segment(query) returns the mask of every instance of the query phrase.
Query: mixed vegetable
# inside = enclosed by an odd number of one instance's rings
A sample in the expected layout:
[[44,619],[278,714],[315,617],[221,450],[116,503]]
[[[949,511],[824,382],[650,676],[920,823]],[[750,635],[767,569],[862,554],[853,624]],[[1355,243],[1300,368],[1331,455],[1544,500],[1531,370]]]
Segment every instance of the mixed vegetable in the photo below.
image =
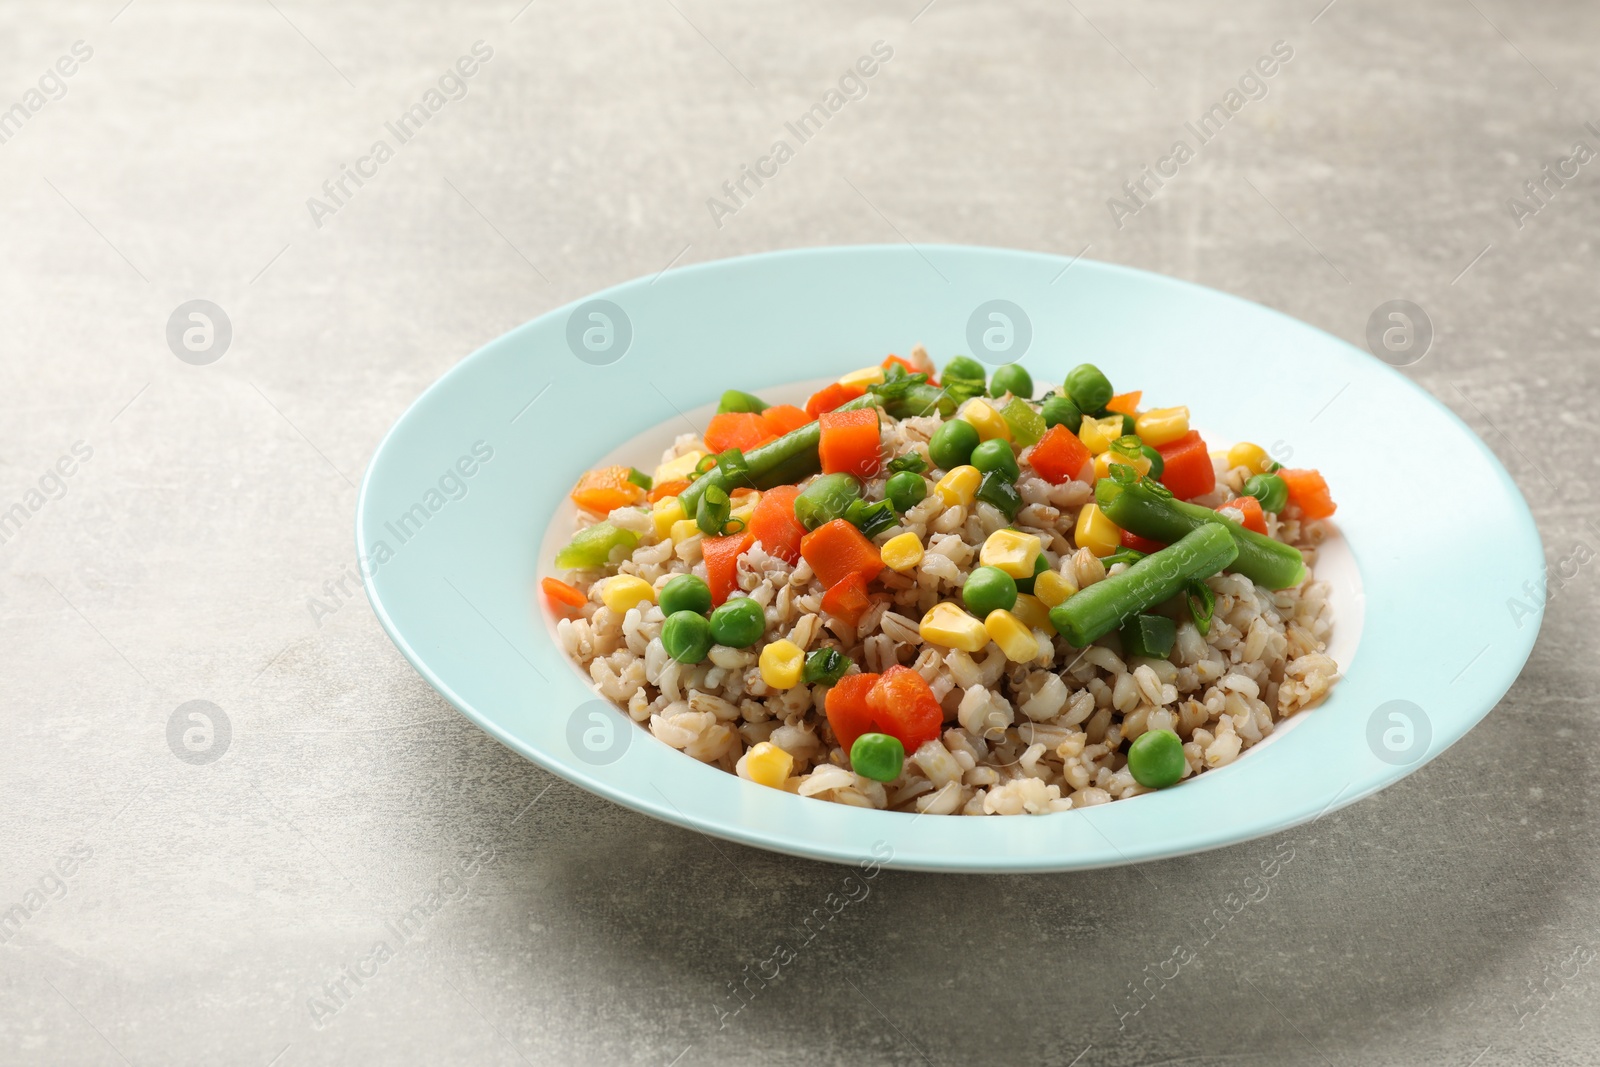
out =
[[[619,508],[645,508],[656,536],[677,543],[699,536],[704,575],[679,574],[657,590],[641,578],[620,574],[600,582],[601,600],[615,612],[656,602],[665,618],[660,640],[669,657],[685,665],[703,662],[714,645],[759,649],[759,672],[769,690],[825,685],[824,710],[833,733],[857,774],[888,783],[900,777],[907,756],[943,729],[942,705],[920,673],[900,665],[868,674],[834,647],[807,653],[789,640],[767,641],[763,604],[736,593],[738,561],[756,545],[792,565],[804,560],[824,589],[821,610],[855,626],[873,604],[874,583],[885,571],[912,574],[922,562],[925,545],[914,531],[895,532],[904,513],[935,494],[945,505],[988,503],[1012,522],[1024,504],[1017,485],[1027,471],[1056,486],[1073,481],[1093,484],[1093,502],[1081,506],[1070,533],[1073,543],[1097,556],[1111,573],[1082,590],[1048,562],[1040,536],[1009,527],[988,535],[956,601],[937,602],[920,620],[920,637],[929,645],[975,653],[995,643],[1010,661],[1026,664],[1054,651],[1055,637],[1078,649],[1115,633],[1125,654],[1161,659],[1171,655],[1181,618],[1208,632],[1215,599],[1204,579],[1229,570],[1274,591],[1299,585],[1308,573],[1299,550],[1270,536],[1271,522],[1291,507],[1305,520],[1327,518],[1336,508],[1318,471],[1284,469],[1255,444],[1241,443],[1222,454],[1224,469],[1246,468],[1243,493],[1210,508],[1193,500],[1220,498],[1213,454],[1182,406],[1142,409],[1143,391],[1116,392],[1100,368],[1083,363],[1037,400],[1032,376],[1016,363],[986,374],[983,365],[959,355],[944,367],[942,383],[930,370],[892,356],[818,390],[803,407],[769,404],[749,393],[729,389],[703,435],[705,448],[679,456],[649,474],[617,465],[587,472],[570,494],[575,505],[597,521],[578,532],[554,559],[561,570],[596,570],[621,561],[639,544],[639,534],[608,519]],[[1140,785],[1157,789],[1177,782],[1186,769],[1181,741],[1171,730],[1140,734],[1128,750],[1128,770]],[[943,420],[922,447],[886,456],[881,419],[936,416]],[[744,766],[755,780],[782,788],[794,761],[764,741],[750,749]],[[551,610],[571,616],[583,607],[586,594],[553,577],[541,583]]]

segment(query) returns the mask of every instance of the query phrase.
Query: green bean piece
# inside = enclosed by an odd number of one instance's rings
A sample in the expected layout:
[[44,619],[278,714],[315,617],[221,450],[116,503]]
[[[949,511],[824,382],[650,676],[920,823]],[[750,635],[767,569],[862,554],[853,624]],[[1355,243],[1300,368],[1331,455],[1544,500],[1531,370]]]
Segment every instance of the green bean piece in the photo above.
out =
[[1067,395],[1053,395],[1046,399],[1041,406],[1041,412],[1047,427],[1063,425],[1073,434],[1078,433],[1083,416],[1079,408]]
[[993,438],[979,444],[972,452],[968,462],[981,472],[1004,471],[1014,482],[1020,475],[1020,468],[1011,443],[999,438]]
[[931,457],[936,467],[947,472],[968,463],[973,452],[981,441],[976,428],[964,420],[952,419],[939,427],[932,436],[929,447]]
[[[747,453],[744,457],[749,473],[738,480],[733,480],[716,467],[701,474],[679,497],[687,515],[697,515],[700,498],[710,486],[715,485],[727,493],[753,483],[755,488],[765,489],[780,485],[795,484],[820,470],[818,448],[820,440],[820,421],[813,421]],[[876,407],[880,402],[877,397],[869,395],[855,399],[835,409],[840,411]]]
[[1096,483],[1096,501],[1103,513],[1120,528],[1154,541],[1171,545],[1190,533],[1206,525],[1220,525],[1231,535],[1238,547],[1237,557],[1228,568],[1269,589],[1281,589],[1299,585],[1307,572],[1298,549],[1250,530],[1208,508],[1174,499],[1170,492],[1147,477],[1125,484],[1108,477]]
[[766,410],[768,405],[758,397],[746,392],[730,389],[722,395],[717,410],[718,414],[731,412],[746,413],[760,413]]
[[997,368],[991,378],[989,388],[989,396],[998,398],[1008,393],[1024,399],[1032,399],[1034,384],[1028,372],[1020,364],[1012,363]]
[[796,519],[808,530],[813,530],[825,523],[844,516],[850,505],[861,499],[862,485],[859,479],[847,473],[839,472],[818,477],[797,496],[793,506]]
[[884,412],[896,418],[906,418],[936,415],[946,418],[953,416],[961,400],[947,389],[924,383],[915,383],[906,386],[894,396],[884,401]]
[[1239,547],[1225,527],[1207,523],[1158,552],[1152,553],[1123,571],[1083,589],[1050,610],[1051,624],[1075,647],[1082,647],[1118,628],[1127,617],[1151,609],[1177,594],[1189,579],[1210,577],[1226,568],[1239,555]]
[[1092,364],[1085,363],[1078,366],[1068,373],[1064,383],[1064,390],[1082,413],[1101,411],[1114,395],[1110,382],[1101,370]]

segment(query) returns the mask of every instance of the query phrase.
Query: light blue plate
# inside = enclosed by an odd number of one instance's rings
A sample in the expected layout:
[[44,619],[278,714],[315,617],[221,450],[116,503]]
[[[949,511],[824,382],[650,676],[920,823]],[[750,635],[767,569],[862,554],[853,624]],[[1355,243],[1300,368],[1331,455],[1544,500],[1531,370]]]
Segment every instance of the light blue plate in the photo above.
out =
[[[1537,634],[1537,616],[1517,618],[1507,604],[1543,577],[1543,549],[1525,502],[1489,449],[1445,407],[1372,355],[1274,311],[1212,290],[1122,267],[993,248],[888,246],[782,252],[705,264],[627,283],[534,320],[476,351],[423,394],[382,441],[362,484],[355,529],[371,605],[398,648],[443,696],[499,741],[567,780],[643,813],[729,840],[816,859],[943,871],[1054,871],[1108,866],[1201,851],[1290,828],[1390,785],[1454,743],[1498,702],[1525,663]],[[1251,439],[1324,473],[1338,503],[1338,530],[1317,570],[1334,585],[1334,654],[1346,673],[1330,699],[1230,765],[1168,790],[1094,808],[1039,817],[957,818],[861,810],[760,788],[673,750],[604,706],[558,647],[534,589],[570,523],[565,496],[581,472],[612,452],[648,470],[663,439],[688,429],[729,386],[776,396],[784,384],[831,377],[923,342],[936,360],[1027,340],[1024,362],[1042,391],[1082,360],[1099,364],[1119,389],[1143,388],[1147,405],[1187,404],[1211,444]],[[968,342],[975,310],[996,299],[1017,305],[1007,320],[978,315],[976,340]]]

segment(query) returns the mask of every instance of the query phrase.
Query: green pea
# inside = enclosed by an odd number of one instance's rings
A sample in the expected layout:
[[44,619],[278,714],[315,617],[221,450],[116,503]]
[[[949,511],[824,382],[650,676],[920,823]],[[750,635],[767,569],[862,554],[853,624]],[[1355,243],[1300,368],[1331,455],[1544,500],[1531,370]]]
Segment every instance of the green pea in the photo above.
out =
[[945,379],[953,379],[974,380],[980,382],[986,381],[987,373],[983,365],[976,360],[966,356],[959,355],[952,358],[944,368],[943,375]]
[[661,632],[662,643],[669,656],[678,662],[693,665],[704,660],[713,642],[711,624],[705,616],[693,611],[684,610],[673,613],[666,619]]
[[798,495],[794,502],[794,511],[796,519],[809,530],[841,517],[852,502],[861,498],[861,481],[849,474],[843,472],[823,475],[817,478]]
[[905,751],[902,742],[893,736],[879,733],[866,733],[859,736],[851,746],[850,757],[851,766],[855,773],[861,776],[882,782],[892,782],[901,775],[905,758]]
[[920,474],[904,471],[892,475],[885,484],[885,492],[887,499],[897,512],[903,512],[914,506],[925,498],[928,490],[926,481]]
[[980,440],[977,430],[971,423],[957,419],[951,419],[939,427],[930,440],[929,449],[930,455],[937,468],[948,471],[968,463],[970,457]]
[[969,611],[981,621],[991,612],[1000,609],[1008,610],[1015,606],[1018,593],[1016,581],[1006,572],[991,566],[980,566],[969,574],[963,586],[962,597]]
[[664,615],[670,616],[681,611],[703,614],[709,611],[712,605],[712,595],[705,581],[692,574],[682,574],[672,579],[664,586],[659,595],[659,605]]
[[1078,366],[1067,374],[1064,384],[1065,391],[1082,412],[1100,411],[1112,399],[1113,391],[1108,379],[1095,365],[1085,363]]
[[1286,482],[1278,474],[1257,474],[1248,478],[1244,484],[1244,495],[1254,496],[1264,511],[1276,513],[1281,511],[1288,503],[1288,491]]
[[1077,434],[1081,425],[1082,413],[1077,406],[1069,397],[1062,395],[1054,395],[1043,401],[1041,412],[1048,427],[1063,425],[1072,433]]
[[1176,733],[1168,729],[1146,731],[1133,741],[1128,752],[1127,768],[1137,783],[1148,788],[1164,788],[1175,784],[1182,778],[1186,765],[1182,742]]
[[1020,364],[1013,363],[997,368],[990,381],[989,392],[992,397],[999,397],[1008,393],[1024,399],[1032,399],[1034,385],[1030,375]]
[[727,601],[713,612],[709,620],[710,634],[715,643],[735,648],[745,648],[757,642],[765,634],[766,624],[764,609],[760,603],[748,597],[740,597]]
[[1149,478],[1159,480],[1164,470],[1164,460],[1160,452],[1155,448],[1147,444],[1141,444],[1140,449],[1141,453],[1149,459],[1151,464],[1148,474]]
[[1033,575],[1025,579],[1017,580],[1016,584],[1019,593],[1033,594],[1036,577],[1049,567],[1045,556],[1042,551],[1035,559]]
[[1020,475],[1020,469],[1014,452],[1010,443],[1000,438],[993,438],[978,445],[973,449],[968,462],[982,472],[999,471],[1005,472],[1014,482]]

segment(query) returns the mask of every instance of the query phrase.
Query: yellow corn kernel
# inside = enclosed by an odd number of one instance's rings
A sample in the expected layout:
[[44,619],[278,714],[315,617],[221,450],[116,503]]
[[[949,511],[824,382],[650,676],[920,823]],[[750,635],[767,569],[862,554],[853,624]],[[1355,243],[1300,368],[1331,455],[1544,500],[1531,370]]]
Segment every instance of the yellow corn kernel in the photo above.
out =
[[980,551],[980,564],[1000,569],[1015,579],[1025,579],[1034,575],[1035,562],[1042,550],[1042,543],[1037,535],[1021,533],[1015,530],[1001,529],[988,536]]
[[688,480],[692,482],[695,478],[694,472],[697,465],[705,456],[705,451],[693,450],[657,467],[653,477],[655,483],[677,480]]
[[607,580],[602,587],[601,598],[606,607],[619,615],[638,605],[652,603],[656,600],[653,587],[643,579],[633,575],[620,575]]
[[1137,434],[1143,442],[1154,447],[1178,440],[1189,432],[1189,411],[1187,407],[1179,406],[1171,408],[1153,409],[1136,417],[1135,428]]
[[1035,595],[1019,594],[1011,612],[1031,630],[1041,630],[1047,633],[1056,632],[1049,620],[1048,606]]
[[657,501],[652,507],[652,520],[656,537],[659,540],[670,536],[673,525],[687,517],[684,508],[678,496],[669,496]]
[[978,432],[981,442],[997,438],[1010,442],[1012,438],[1010,428],[1003,416],[984,400],[974,398],[962,409],[958,417],[974,426]]
[[1232,446],[1225,455],[1228,468],[1245,467],[1251,474],[1264,473],[1270,470],[1272,462],[1265,451],[1258,445],[1248,442],[1244,442]]
[[907,573],[915,569],[920,563],[924,554],[924,548],[916,533],[906,532],[889,539],[880,549],[880,554],[883,564],[896,572]]
[[1114,463],[1132,467],[1141,476],[1148,473],[1152,465],[1150,458],[1141,453],[1138,457],[1132,457],[1109,450],[1095,457],[1094,462],[1094,473],[1096,479],[1109,477],[1109,468]]
[[751,781],[771,788],[782,789],[794,766],[793,756],[771,742],[760,742],[751,748],[743,758],[746,773]]
[[981,472],[971,465],[961,465],[951,470],[935,484],[935,492],[947,507],[956,505],[971,506],[982,478]]
[[769,688],[777,690],[787,690],[797,686],[802,678],[805,652],[794,643],[786,639],[773,642],[764,647],[759,657],[759,668],[762,679]]
[[920,635],[926,643],[962,650],[970,653],[982,650],[989,643],[989,634],[982,623],[953,603],[941,602],[928,611],[921,621],[919,628]]
[[683,519],[673,523],[670,530],[670,536],[675,546],[701,533],[696,521],[692,519]]
[[1078,547],[1087,547],[1095,557],[1106,557],[1121,547],[1121,530],[1107,517],[1100,510],[1096,504],[1091,503],[1084,506],[1078,516],[1074,538]]
[[838,384],[865,390],[868,386],[884,382],[886,374],[884,368],[880,366],[872,366],[850,372],[838,379]]
[[1098,455],[1108,450],[1116,439],[1122,435],[1123,427],[1123,416],[1118,413],[1102,418],[1084,417],[1080,425],[1079,438],[1092,455]]
[[1035,579],[1034,594],[1047,608],[1052,608],[1063,602],[1079,591],[1072,581],[1055,571],[1047,571],[1039,574]]
[[1008,659],[1014,662],[1027,662],[1036,658],[1040,651],[1038,643],[1030,627],[1009,610],[996,609],[987,616],[983,625],[986,633],[1001,649]]

